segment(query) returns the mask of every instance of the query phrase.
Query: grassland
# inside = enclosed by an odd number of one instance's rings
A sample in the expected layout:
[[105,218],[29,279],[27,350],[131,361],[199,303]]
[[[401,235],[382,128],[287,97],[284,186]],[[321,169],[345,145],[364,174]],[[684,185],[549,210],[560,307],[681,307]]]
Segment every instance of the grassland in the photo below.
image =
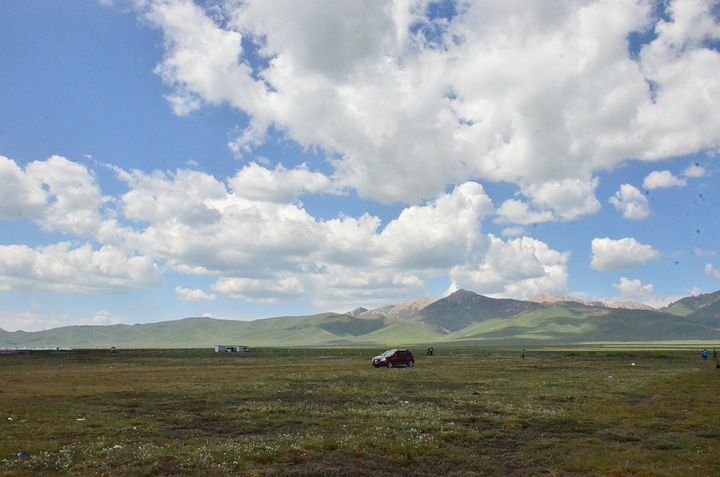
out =
[[111,475],[296,476],[397,475],[410,476],[459,475],[561,476],[566,475],[719,475],[720,413],[720,370],[711,362],[700,362],[698,350],[529,350],[523,362],[517,349],[437,348],[435,357],[418,356],[416,367],[407,369],[373,369],[368,360],[380,349],[264,349],[245,354],[217,354],[210,350],[145,350],[46,352],[0,357],[0,476]]

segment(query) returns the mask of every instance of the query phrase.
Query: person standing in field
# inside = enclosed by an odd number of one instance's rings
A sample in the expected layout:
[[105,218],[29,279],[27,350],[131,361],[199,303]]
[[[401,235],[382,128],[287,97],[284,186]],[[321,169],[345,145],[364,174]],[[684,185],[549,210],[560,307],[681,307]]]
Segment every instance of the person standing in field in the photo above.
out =
[[522,349],[521,355],[521,359],[524,360],[525,360],[525,349]]
[[714,347],[713,352],[713,361],[717,361],[717,357],[718,358],[716,349]]

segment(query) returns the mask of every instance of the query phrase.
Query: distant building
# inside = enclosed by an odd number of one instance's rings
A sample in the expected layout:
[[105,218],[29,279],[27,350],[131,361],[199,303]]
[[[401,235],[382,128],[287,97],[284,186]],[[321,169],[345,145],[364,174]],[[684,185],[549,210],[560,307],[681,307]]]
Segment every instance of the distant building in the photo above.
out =
[[216,345],[215,347],[215,351],[218,352],[249,352],[249,347],[245,346],[220,345]]

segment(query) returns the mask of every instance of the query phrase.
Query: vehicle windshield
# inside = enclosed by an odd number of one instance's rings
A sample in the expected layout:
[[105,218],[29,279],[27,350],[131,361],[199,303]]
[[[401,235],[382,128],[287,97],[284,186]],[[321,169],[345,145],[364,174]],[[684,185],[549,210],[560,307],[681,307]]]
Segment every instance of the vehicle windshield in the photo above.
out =
[[385,352],[380,356],[385,357],[389,357],[393,355],[397,350],[396,349],[392,349]]

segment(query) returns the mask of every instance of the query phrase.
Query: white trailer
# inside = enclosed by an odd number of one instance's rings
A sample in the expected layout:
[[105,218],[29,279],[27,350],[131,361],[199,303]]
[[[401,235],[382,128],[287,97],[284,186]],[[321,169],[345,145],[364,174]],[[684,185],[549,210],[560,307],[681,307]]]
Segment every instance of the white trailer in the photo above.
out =
[[215,347],[215,351],[218,352],[249,352],[249,347],[245,346],[227,345],[216,345]]

